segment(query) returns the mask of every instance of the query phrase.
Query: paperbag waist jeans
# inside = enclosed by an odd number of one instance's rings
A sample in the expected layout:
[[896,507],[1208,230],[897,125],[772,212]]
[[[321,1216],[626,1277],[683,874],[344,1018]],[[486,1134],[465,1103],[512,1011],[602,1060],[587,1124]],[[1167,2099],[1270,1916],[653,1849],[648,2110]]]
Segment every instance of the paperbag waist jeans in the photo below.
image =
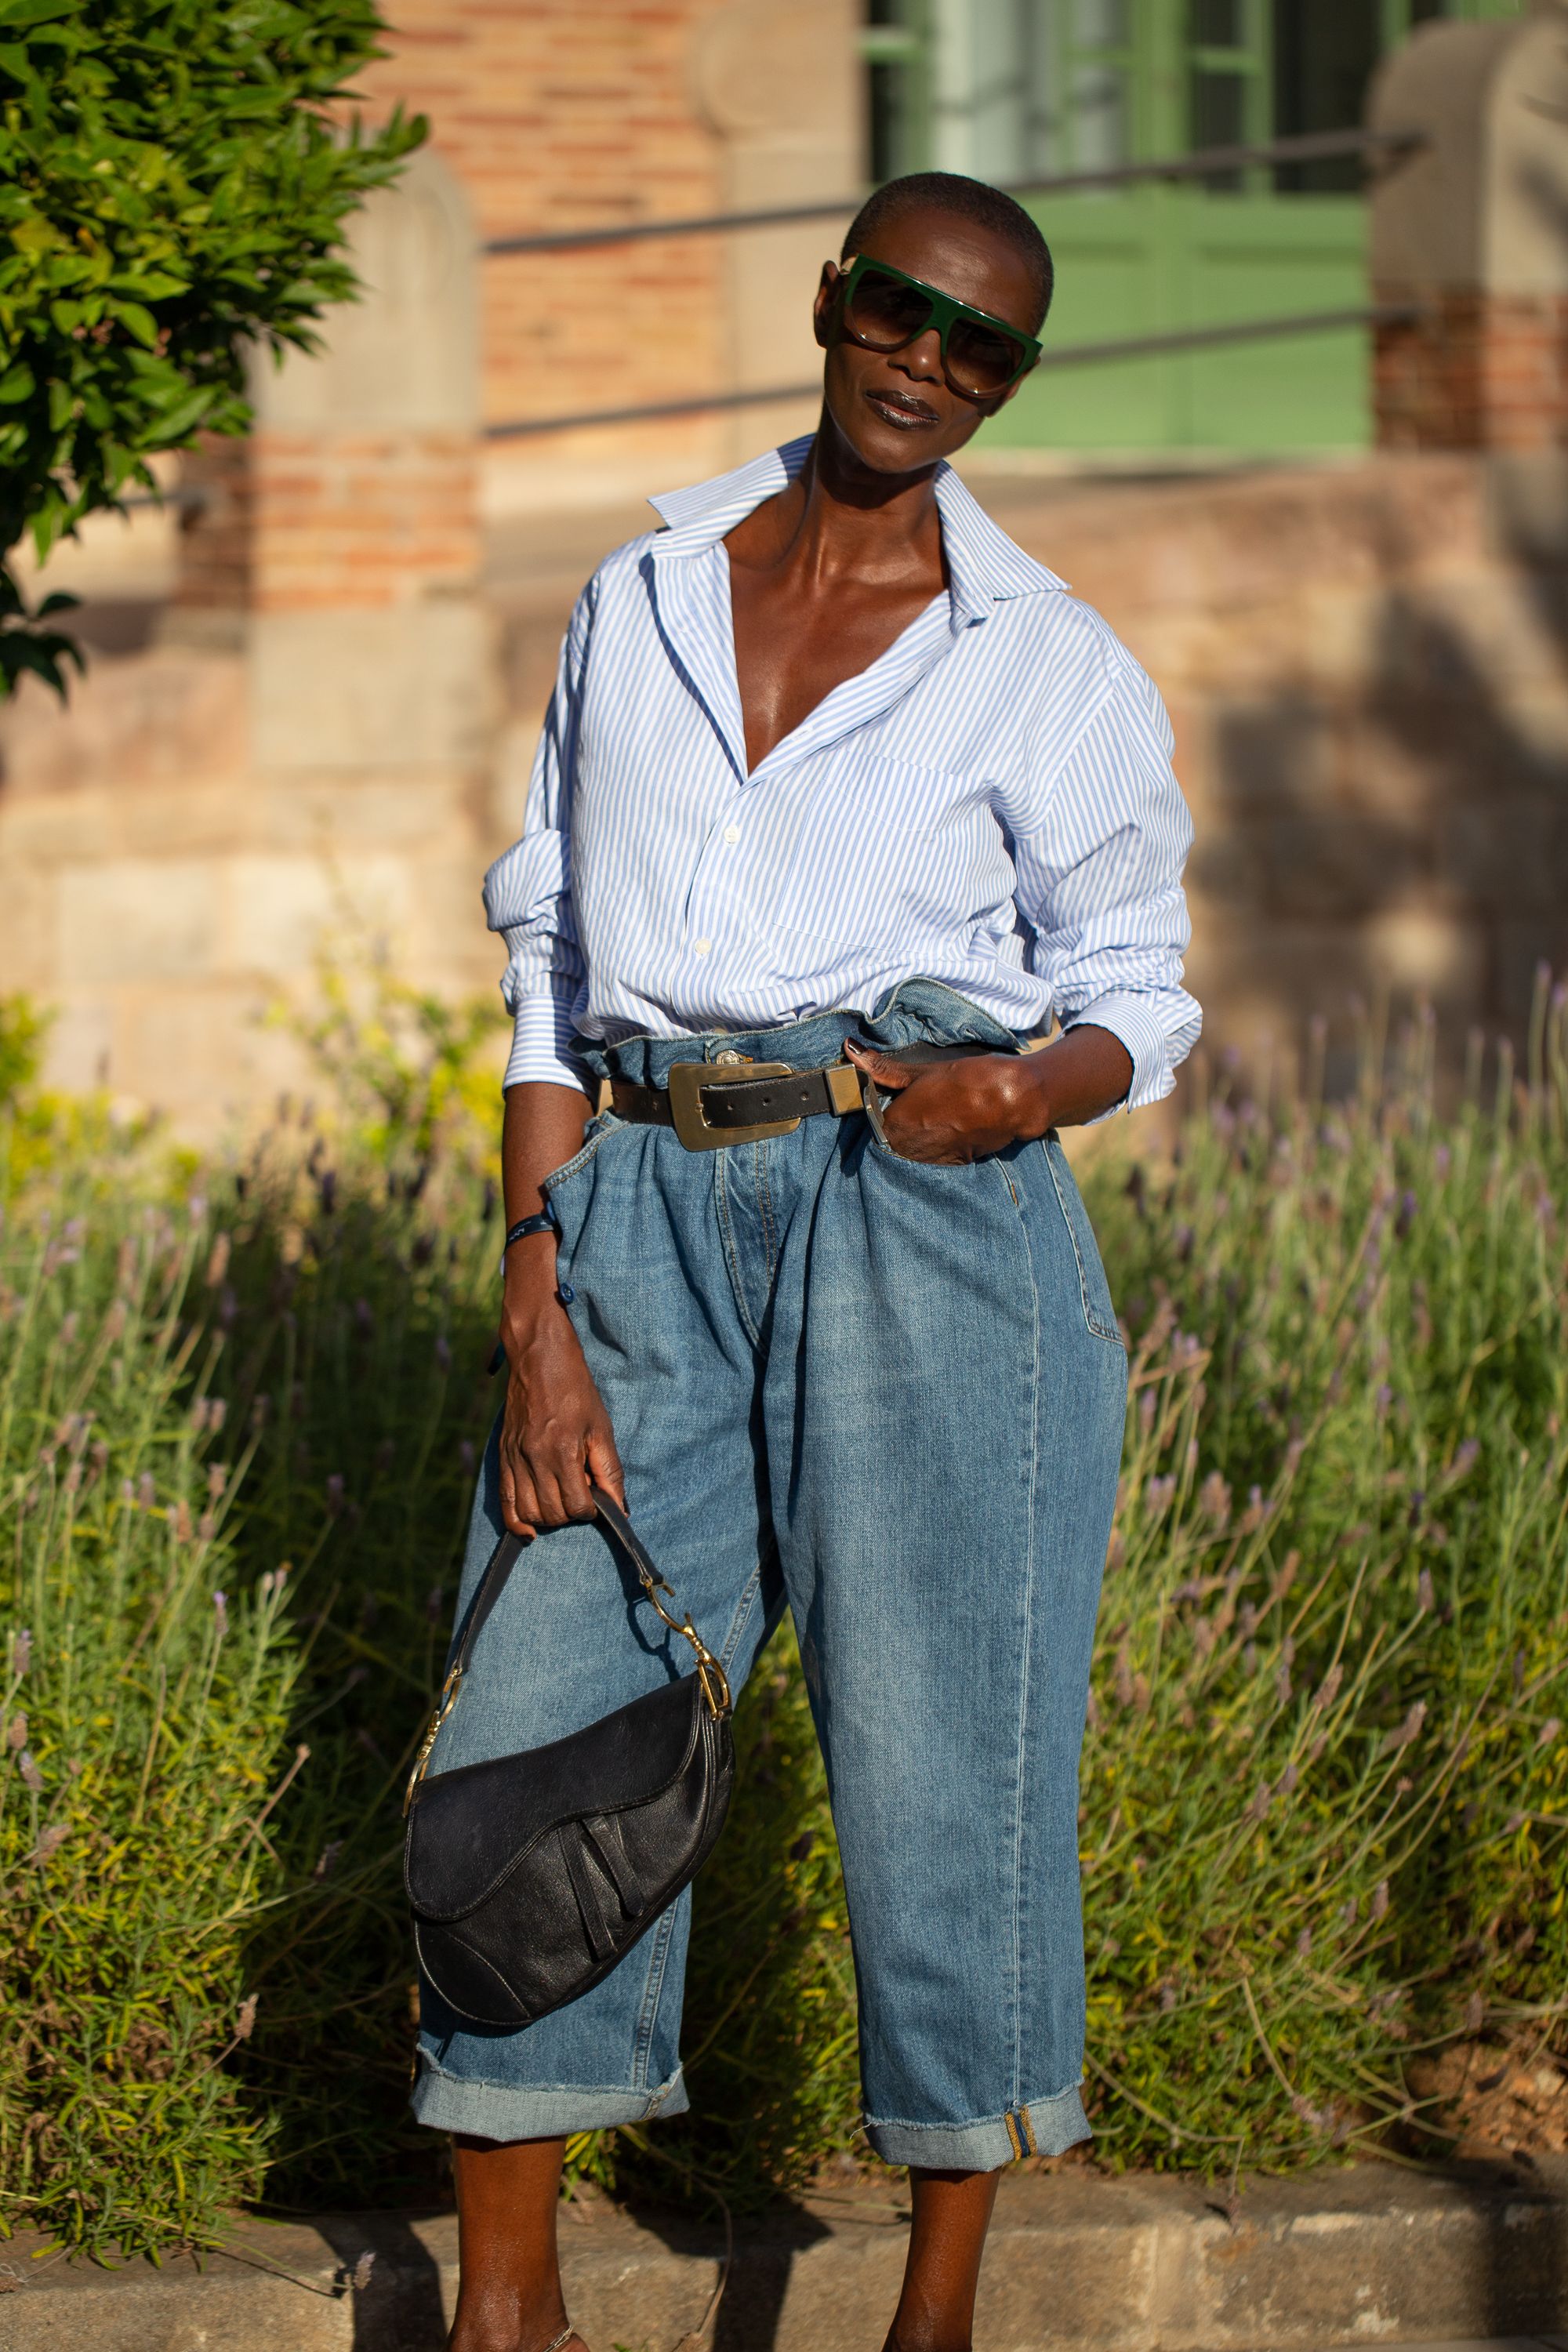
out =
[[[1092,1635],[1124,1428],[1126,1362],[1102,1268],[1074,1181],[1054,1138],[960,1168],[918,1165],[883,1149],[864,1116],[811,1118],[784,1138],[690,1154],[671,1131],[601,1116],[547,1189],[562,1223],[558,1265],[589,1366],[611,1415],[635,1522],[738,1693],[783,1607],[791,1609],[829,1781],[858,1975],[866,2130],[876,2152],[891,2163],[984,2170],[1088,2136],[1080,2098],[1084,1990],[1077,1835],[1078,1769]],[[502,2140],[638,2122],[686,2107],[678,2042],[690,1900],[685,1895],[601,1985],[534,2025],[510,2033],[466,2025],[426,1985],[415,2108],[429,2126]],[[464,1689],[430,1763],[434,1772],[549,1741],[584,1726],[689,1665],[647,1609],[633,1605],[602,1531],[574,1524],[527,1549],[477,1643]],[[672,1063],[736,1053],[805,1069],[830,1062],[857,1030],[883,1045],[1016,1040],[939,982],[910,981],[866,1021],[834,1013],[772,1031],[595,1048],[601,1070],[661,1086]],[[476,1497],[459,1616],[500,1530],[494,1436]]]

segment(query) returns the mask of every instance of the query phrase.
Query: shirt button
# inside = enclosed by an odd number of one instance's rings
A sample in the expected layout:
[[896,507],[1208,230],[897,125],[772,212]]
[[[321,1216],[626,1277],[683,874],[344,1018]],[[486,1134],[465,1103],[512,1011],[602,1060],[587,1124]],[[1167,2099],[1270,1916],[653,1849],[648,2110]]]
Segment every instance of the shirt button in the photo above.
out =
[[735,845],[741,838],[740,827],[732,824],[726,826],[723,831],[722,839],[729,845]]
[[697,940],[694,943],[694,952],[700,957],[705,957],[710,952],[711,943],[710,939],[703,937]]

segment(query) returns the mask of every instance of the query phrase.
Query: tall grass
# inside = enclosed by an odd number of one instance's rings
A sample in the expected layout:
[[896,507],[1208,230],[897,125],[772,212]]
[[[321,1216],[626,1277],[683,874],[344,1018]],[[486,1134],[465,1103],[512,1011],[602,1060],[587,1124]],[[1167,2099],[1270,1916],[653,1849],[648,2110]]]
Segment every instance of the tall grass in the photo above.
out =
[[[29,1719],[1,1763],[0,2188],[10,2211],[92,2248],[199,2239],[260,2187],[279,2205],[399,2200],[437,2186],[442,2147],[406,2116],[414,1977],[398,1881],[398,1784],[444,1650],[470,1477],[486,1431],[499,1215],[466,1076],[473,1034],[407,1003],[371,1050],[344,1014],[322,1021],[330,1124],[289,1108],[250,1150],[195,1172],[112,1135],[51,1155],[35,1105],[0,1245],[0,1530],[9,1560],[7,1721]],[[1568,1298],[1568,1066],[1563,1003],[1543,1004],[1530,1066],[1442,1111],[1423,1024],[1392,1055],[1371,1038],[1352,1098],[1218,1089],[1187,1119],[1173,1163],[1155,1170],[1102,1155],[1085,1181],[1132,1344],[1132,1396],[1086,1752],[1081,1841],[1090,1971],[1090,2093],[1101,2155],[1118,2164],[1289,2165],[1394,2130],[1405,2147],[1441,2152],[1437,2124],[1405,2089],[1409,2056],[1454,2032],[1560,2032],[1564,1972]],[[794,2183],[856,2133],[853,1980],[826,1799],[793,1651],[776,1644],[741,1710],[742,1785],[726,1838],[699,1886],[686,2039],[693,2117],[573,2144],[572,2164],[626,2187],[746,2202]]]

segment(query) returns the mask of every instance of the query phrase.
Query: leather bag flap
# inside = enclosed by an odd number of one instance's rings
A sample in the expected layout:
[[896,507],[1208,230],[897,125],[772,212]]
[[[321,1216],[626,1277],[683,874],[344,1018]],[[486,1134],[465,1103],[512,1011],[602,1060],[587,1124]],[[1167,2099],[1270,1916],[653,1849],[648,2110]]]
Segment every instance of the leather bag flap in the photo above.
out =
[[708,1707],[695,1672],[639,1698],[596,1722],[550,1745],[428,1776],[417,1787],[409,1820],[405,1861],[405,1886],[416,1913],[431,1921],[453,1922],[472,1911],[489,1897],[540,1837],[563,1821],[611,1813],[646,1803],[680,1777],[697,1749]]

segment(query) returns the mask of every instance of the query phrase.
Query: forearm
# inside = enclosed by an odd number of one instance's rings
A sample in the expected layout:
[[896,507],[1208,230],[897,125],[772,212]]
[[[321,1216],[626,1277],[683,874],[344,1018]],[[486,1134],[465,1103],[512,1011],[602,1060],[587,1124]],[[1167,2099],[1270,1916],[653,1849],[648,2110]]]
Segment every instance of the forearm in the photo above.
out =
[[[525,1536],[593,1515],[593,1487],[601,1485],[624,1502],[624,1488],[608,1414],[595,1385],[570,1316],[557,1293],[556,1235],[545,1229],[514,1242],[506,1253],[500,1335],[509,1368],[500,1448],[500,1500],[506,1526]],[[502,1144],[504,1197],[509,1227],[544,1206],[543,1180],[579,1150],[592,1107],[575,1087],[526,1080],[507,1090]]]
[[1124,1100],[1131,1088],[1134,1074],[1132,1059],[1125,1045],[1110,1031],[1088,1024],[1071,1028],[1040,1051],[1021,1057],[1018,1066],[1020,1080],[1026,1089],[1027,1118],[1020,1131],[1032,1137],[1042,1136],[1051,1129],[1089,1123]]
[[[506,1092],[501,1146],[503,1193],[507,1228],[544,1207],[543,1179],[579,1150],[592,1107],[580,1089],[547,1082],[526,1082],[512,1087]],[[544,1232],[514,1243],[506,1254],[503,1286],[502,1336],[504,1344],[509,1329],[532,1320],[554,1292],[554,1234]]]

